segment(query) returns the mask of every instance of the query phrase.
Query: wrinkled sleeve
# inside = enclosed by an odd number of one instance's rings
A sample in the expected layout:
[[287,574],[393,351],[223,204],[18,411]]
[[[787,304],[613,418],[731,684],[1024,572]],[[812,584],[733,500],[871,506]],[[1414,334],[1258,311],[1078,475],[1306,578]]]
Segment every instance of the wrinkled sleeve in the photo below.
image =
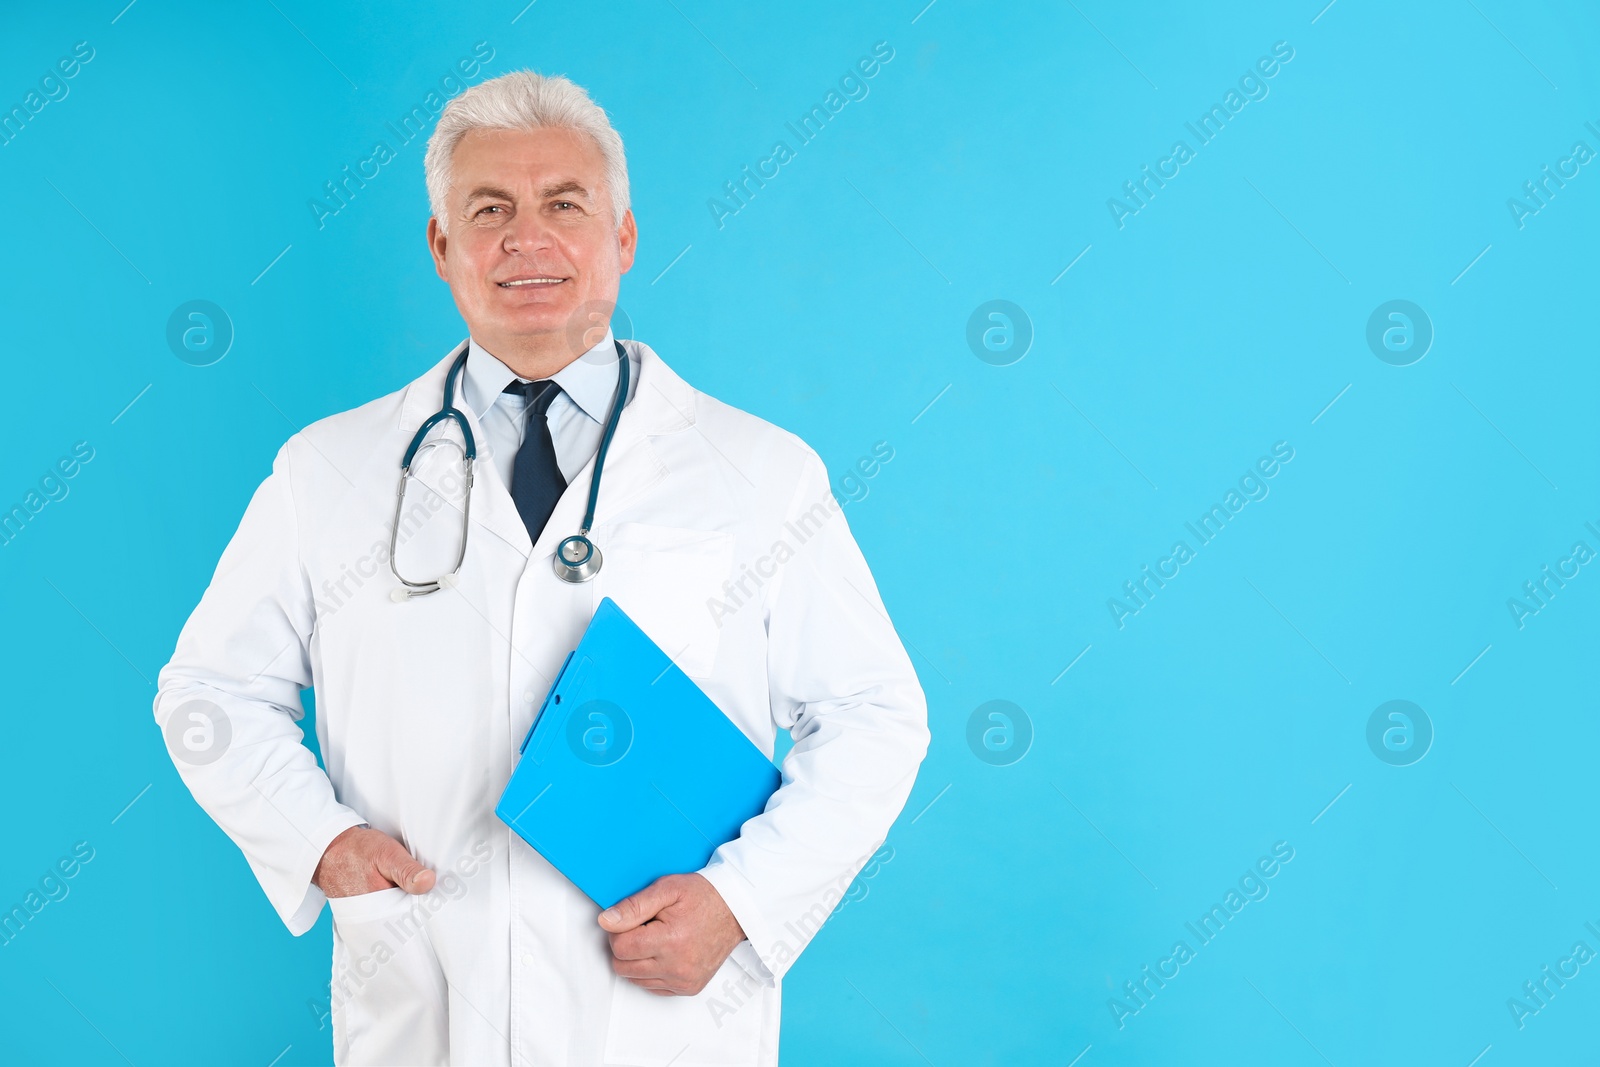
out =
[[868,862],[904,806],[929,742],[925,697],[911,663],[886,611],[867,565],[830,490],[826,469],[810,450],[785,520],[790,544],[805,538],[766,589],[769,694],[774,721],[789,730],[795,743],[782,765],[782,782],[762,814],[744,823],[739,837],[719,848],[700,873],[713,883],[748,936],[733,956],[755,979],[778,982],[845,893],[857,872]]
[[344,829],[364,822],[357,813],[337,800],[332,784],[303,741],[301,691],[312,684],[308,649],[315,617],[313,597],[300,558],[300,540],[291,469],[292,439],[277,455],[270,476],[258,487],[202,598],[181,631],[172,659],[160,672],[153,711],[179,775],[203,809],[239,847],[274,909],[295,936],[312,928],[326,898],[310,879],[327,845]]

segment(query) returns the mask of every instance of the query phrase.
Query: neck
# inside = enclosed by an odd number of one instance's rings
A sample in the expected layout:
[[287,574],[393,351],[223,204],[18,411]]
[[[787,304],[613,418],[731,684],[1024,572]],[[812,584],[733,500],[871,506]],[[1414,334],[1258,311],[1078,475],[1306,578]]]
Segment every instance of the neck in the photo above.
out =
[[512,336],[490,334],[480,335],[474,332],[472,336],[478,345],[505,364],[520,377],[529,380],[548,379],[583,355],[582,351],[574,352],[568,338],[564,334]]

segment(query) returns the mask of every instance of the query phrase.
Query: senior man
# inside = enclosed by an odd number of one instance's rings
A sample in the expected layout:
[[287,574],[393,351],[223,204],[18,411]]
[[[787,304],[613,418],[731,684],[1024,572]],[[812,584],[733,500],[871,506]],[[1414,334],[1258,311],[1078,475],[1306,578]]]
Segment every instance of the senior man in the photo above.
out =
[[[583,90],[565,79],[519,71],[470,88],[446,107],[426,151],[430,251],[470,335],[408,387],[307,427],[282,446],[160,676],[154,713],[192,795],[242,850],[272,905],[294,935],[311,929],[326,898],[334,914],[334,1057],[340,1064],[776,1064],[781,979],[901,812],[928,741],[924,695],[814,452],[795,436],[693,390],[647,344],[613,341],[609,318],[638,241],[621,138]],[[670,873],[604,913],[492,813],[543,695],[603,596],[613,598],[769,756],[779,727],[794,738],[776,794],[700,871]],[[592,582],[563,582],[552,569],[555,546],[578,528],[595,471],[597,446],[613,403],[624,405],[606,461],[592,536],[605,560]],[[394,502],[401,457],[422,423],[445,404],[446,377],[464,352],[454,399],[483,459],[473,480],[460,477],[464,437],[447,418],[424,435],[402,514]],[[321,768],[298,727],[303,689],[314,688]],[[404,591],[442,574],[437,592],[409,598]]]

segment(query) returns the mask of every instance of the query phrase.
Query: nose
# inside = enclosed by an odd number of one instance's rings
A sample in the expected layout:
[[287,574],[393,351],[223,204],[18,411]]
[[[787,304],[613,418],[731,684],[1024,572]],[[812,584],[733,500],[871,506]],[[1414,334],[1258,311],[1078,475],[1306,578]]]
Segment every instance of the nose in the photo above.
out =
[[503,229],[503,250],[510,255],[515,255],[536,252],[550,247],[552,243],[552,229],[537,211],[529,212],[519,211]]

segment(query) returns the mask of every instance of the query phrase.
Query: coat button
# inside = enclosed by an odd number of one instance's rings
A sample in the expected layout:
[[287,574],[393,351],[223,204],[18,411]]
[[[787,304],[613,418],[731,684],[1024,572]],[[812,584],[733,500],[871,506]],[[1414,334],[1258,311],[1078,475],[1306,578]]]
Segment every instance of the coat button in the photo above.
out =
[[525,690],[522,696],[523,701],[530,704],[535,701],[535,693],[531,690]]
[[534,963],[534,956],[529,953],[524,953],[521,958],[521,961],[524,966],[532,966]]

